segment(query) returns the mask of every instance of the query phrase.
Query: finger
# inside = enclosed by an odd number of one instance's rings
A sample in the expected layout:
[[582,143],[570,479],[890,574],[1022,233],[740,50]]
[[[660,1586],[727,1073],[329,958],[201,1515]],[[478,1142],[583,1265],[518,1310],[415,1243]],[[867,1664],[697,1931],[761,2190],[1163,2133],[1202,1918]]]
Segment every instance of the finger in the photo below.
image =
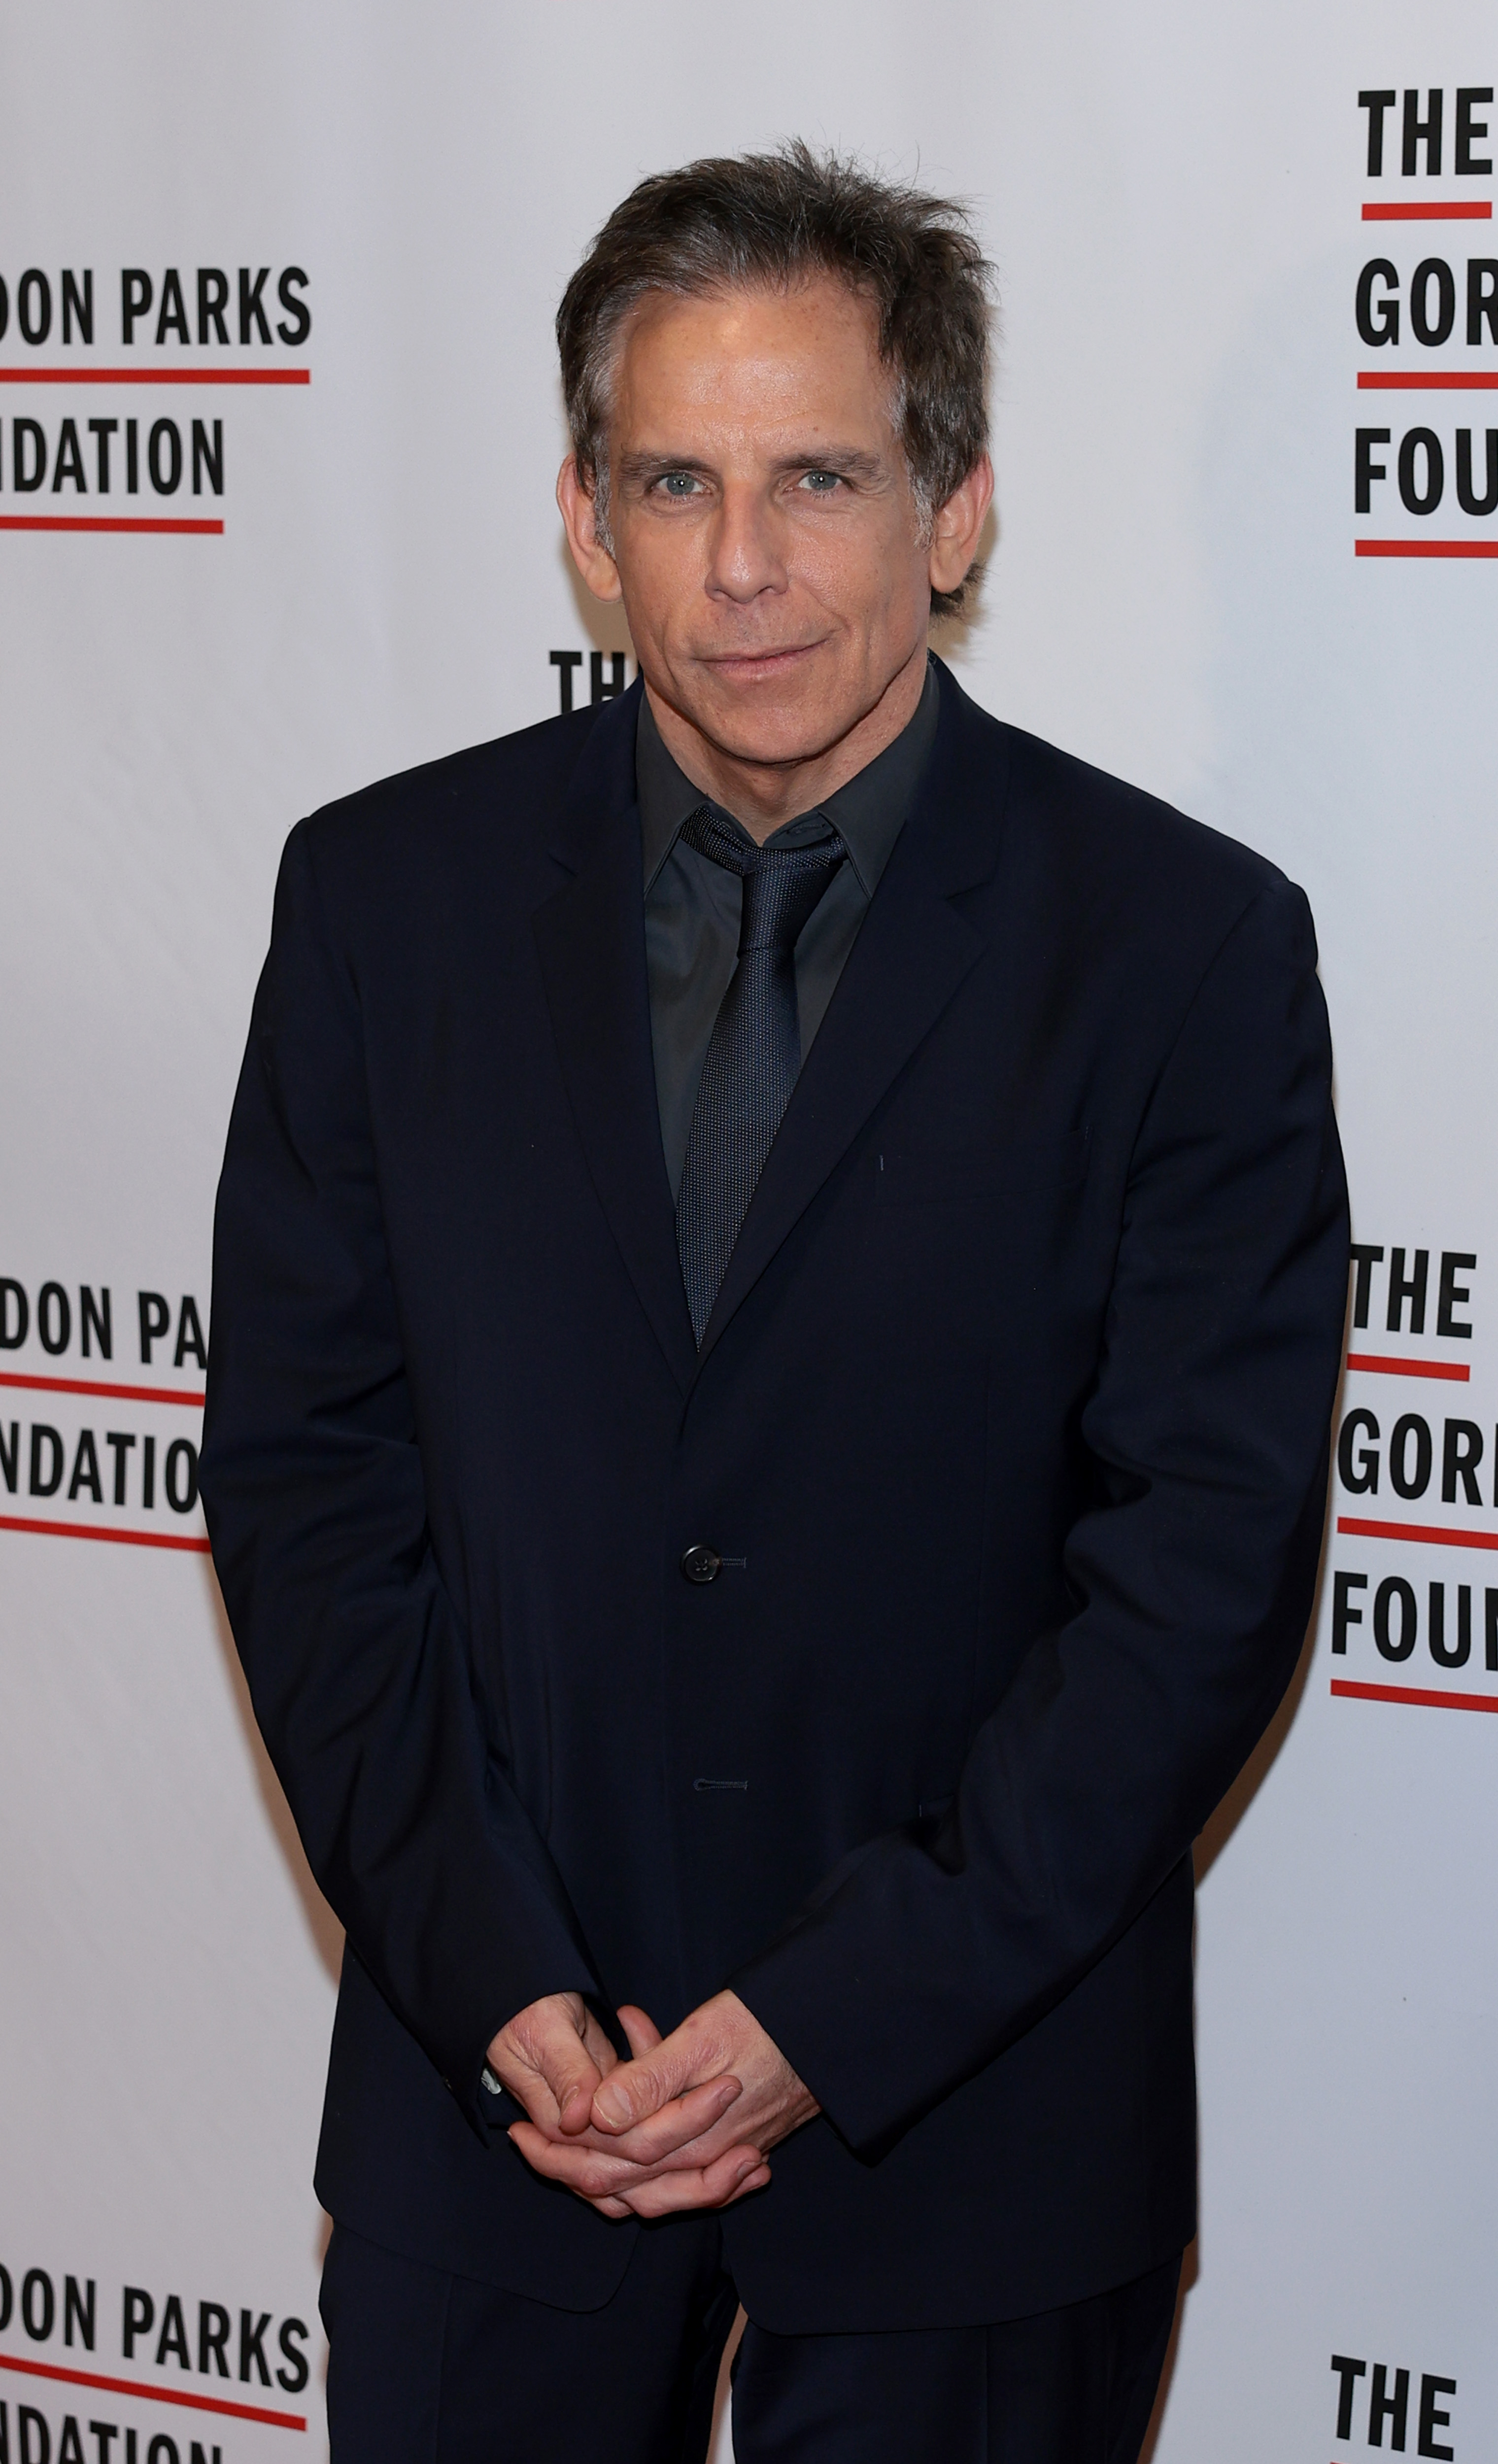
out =
[[727,2101],[721,2119],[701,2126],[716,2107],[704,2098],[700,2110],[693,2110],[679,2131],[671,2126],[673,2108],[624,2135],[599,2132],[590,2124],[581,2131],[562,2132],[554,2113],[528,2113],[527,2120],[551,2145],[586,2150],[621,2160],[635,2173],[697,2167],[717,2158],[732,2145],[748,2144],[744,2131],[734,2123],[734,2100]]
[[621,2057],[595,2015],[590,2010],[586,2011],[583,2041],[584,2049],[601,2078],[606,2077],[620,2061]]
[[552,2090],[540,2071],[529,2064],[510,2060],[499,2066],[498,2073],[501,2084],[518,2102],[534,2126],[554,2132],[558,2126],[558,2109]]
[[[598,2127],[618,2134],[655,2113],[672,2099],[701,2082],[700,2058],[678,2033],[644,2054],[619,2065],[595,2095],[593,2119]],[[714,2075],[720,2075],[719,2066],[714,2065]]]
[[504,2066],[499,2079],[542,2132],[562,2129],[570,2136],[588,2127],[599,2073],[590,2065],[581,2072],[566,2072],[547,2054],[547,2067]]
[[757,2175],[769,2173],[757,2150],[738,2148],[707,2168],[666,2173],[623,2193],[631,2211],[645,2219],[691,2210],[717,2209],[729,2205],[738,2190]]
[[767,2186],[771,2179],[771,2168],[768,2164],[761,2164],[739,2183],[725,2204],[732,2205],[741,2198]]
[[538,2051],[539,2067],[555,2100],[559,2125],[564,2133],[575,2134],[588,2127],[593,2101],[602,2076],[584,2038],[565,2021],[550,2032]]
[[726,2150],[709,2166],[664,2170],[659,2175],[623,2160],[609,2150],[552,2140],[529,2123],[516,2123],[508,2134],[534,2171],[595,2204],[611,2199],[626,2199],[634,2212],[644,2212],[635,2202],[657,2179],[687,2184],[686,2195],[671,2198],[650,2212],[667,2212],[669,2208],[721,2203],[746,2172],[763,2164],[762,2152],[741,2144]]
[[639,2187],[645,2178],[640,2169],[612,2154],[566,2141],[553,2140],[528,2123],[516,2123],[508,2134],[531,2168],[543,2178],[553,2181],[593,2202],[622,2196],[627,2190]]
[[[636,2198],[657,2176],[609,2154],[567,2141],[555,2141],[524,2124],[516,2124],[509,2133],[524,2158],[537,2173],[595,2205],[612,2199],[626,2199],[632,2209]],[[704,2179],[704,2167],[692,2167],[669,2178],[697,2183]],[[761,2161],[757,2150],[743,2148],[738,2151],[742,2162],[754,2164]],[[668,2204],[694,2205],[703,2203],[694,2196]],[[714,2196],[719,2188],[715,2174]],[[738,2180],[736,2169],[728,2178]]]
[[663,2041],[661,2033],[646,2013],[637,2006],[624,2005],[619,2008],[617,2014],[633,2057],[641,2057],[651,2051]]
[[[654,2166],[690,2146],[715,2129],[742,2095],[741,2084],[730,2075],[689,2091],[685,2096],[671,2100],[655,2114],[619,2134],[605,2134],[621,2154],[636,2164]],[[694,2161],[703,2162],[701,2151]]]

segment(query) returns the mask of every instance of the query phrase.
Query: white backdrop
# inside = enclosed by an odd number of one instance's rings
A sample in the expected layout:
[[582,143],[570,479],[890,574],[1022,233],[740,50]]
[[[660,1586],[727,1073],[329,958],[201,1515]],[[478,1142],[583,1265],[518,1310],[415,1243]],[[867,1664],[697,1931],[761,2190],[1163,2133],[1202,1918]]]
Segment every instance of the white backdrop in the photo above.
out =
[[[1494,1045],[1491,707],[1498,524],[1457,501],[1457,434],[1498,427],[1498,334],[1466,339],[1467,262],[1494,257],[1491,173],[1459,165],[1458,90],[1498,85],[1498,35],[1476,1],[943,0],[922,11],[764,0],[757,11],[279,0],[233,12],[167,0],[12,0],[0,25],[0,2450],[30,2464],[253,2464],[323,2453],[312,2164],[338,1950],[248,1722],[205,1553],[201,1525],[191,1492],[214,1180],[282,837],[297,814],[377,775],[545,715],[560,700],[552,651],[624,648],[571,586],[549,493],[562,437],[548,326],[562,281],[607,208],[646,169],[800,131],[973,197],[1002,284],[998,522],[980,620],[947,650],[980,701],[1265,849],[1307,887],[1318,920],[1369,1304],[1347,1383],[1361,1489],[1336,1492],[1323,1615],[1288,1717],[1201,1851],[1202,2229],[1157,2453],[1160,2464],[1324,2464],[1377,2445],[1475,2464],[1498,2451],[1498,2378],[1490,2303],[1495,2026],[1493,1873],[1498,1606],[1490,1057]],[[1399,277],[1399,341],[1359,341],[1354,293],[1375,255]],[[1400,500],[1400,441],[1417,427],[1440,443],[1445,493],[1425,514]],[[1429,259],[1452,267],[1456,321],[1443,341],[1411,327],[1411,275]],[[1443,95],[1443,161],[1402,171],[1404,91]],[[1393,92],[1380,176],[1370,177],[1364,91]],[[1465,105],[1469,162],[1498,155],[1498,107]],[[148,275],[153,305],[122,335],[124,272]],[[1355,430],[1389,429],[1366,447],[1370,512],[1355,511]],[[1490,553],[1357,556],[1357,539]],[[1405,495],[1431,494],[1425,442],[1406,450]],[[1390,1268],[1419,1284],[1426,1304],[1389,1314]],[[37,524],[220,523],[194,532]],[[204,384],[230,369],[307,381]],[[1419,286],[1439,335],[1443,275]]]

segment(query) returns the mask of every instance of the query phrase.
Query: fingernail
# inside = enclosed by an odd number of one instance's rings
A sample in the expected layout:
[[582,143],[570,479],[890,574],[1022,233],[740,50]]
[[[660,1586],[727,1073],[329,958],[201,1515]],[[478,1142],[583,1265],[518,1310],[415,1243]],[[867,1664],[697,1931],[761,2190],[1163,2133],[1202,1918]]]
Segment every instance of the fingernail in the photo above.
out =
[[606,2122],[620,2125],[628,2123],[630,2119],[630,2110],[628,2101],[623,2094],[605,2085],[594,2095],[593,2107]]

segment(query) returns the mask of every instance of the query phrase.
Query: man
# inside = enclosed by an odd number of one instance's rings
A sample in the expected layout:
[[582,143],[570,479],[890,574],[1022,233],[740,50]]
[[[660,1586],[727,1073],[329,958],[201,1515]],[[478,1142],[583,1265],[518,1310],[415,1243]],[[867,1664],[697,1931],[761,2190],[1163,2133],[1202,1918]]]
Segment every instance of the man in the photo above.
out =
[[954,209],[797,148],[649,180],[610,217],[558,319],[573,445],[558,494],[584,581],[628,614],[644,690],[387,782],[303,823],[289,841],[220,1193],[204,1489],[222,1583],[261,1725],[319,1881],[348,1931],[317,2181],[335,2224],[324,2284],[336,2464],[702,2456],[719,2355],[741,2299],[733,2427],[738,2459],[1133,2464],[1148,2421],[1194,2211],[1190,1844],[1283,1693],[1312,1601],[1345,1285],[1345,1207],[1311,922],[1302,894],[1259,858],[978,711],[927,651],[929,621],[959,600],[987,514],[984,266]]

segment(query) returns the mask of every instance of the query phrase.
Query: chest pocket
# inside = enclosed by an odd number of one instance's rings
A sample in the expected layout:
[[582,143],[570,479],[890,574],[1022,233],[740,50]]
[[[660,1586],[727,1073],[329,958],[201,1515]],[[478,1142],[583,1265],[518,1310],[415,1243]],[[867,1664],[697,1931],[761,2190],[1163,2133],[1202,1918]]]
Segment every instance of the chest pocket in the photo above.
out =
[[1050,1137],[996,1143],[885,1150],[876,1155],[873,1177],[876,1199],[880,1203],[905,1206],[992,1200],[1063,1192],[1079,1186],[1087,1175],[1089,1145],[1087,1131],[1079,1130]]

